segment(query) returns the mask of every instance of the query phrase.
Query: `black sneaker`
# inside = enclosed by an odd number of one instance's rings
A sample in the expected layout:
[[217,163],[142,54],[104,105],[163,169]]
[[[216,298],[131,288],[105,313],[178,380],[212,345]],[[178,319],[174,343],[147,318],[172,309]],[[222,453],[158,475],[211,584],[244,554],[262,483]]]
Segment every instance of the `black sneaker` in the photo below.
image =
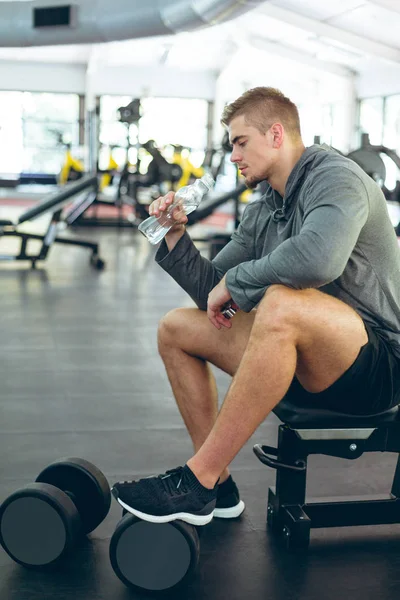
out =
[[245,509],[245,504],[240,498],[239,491],[235,483],[230,475],[226,481],[218,485],[217,492],[217,499],[214,511],[214,517],[219,518],[226,518],[226,519],[239,517]]
[[134,481],[120,482],[113,485],[112,494],[123,508],[143,520],[155,523],[165,523],[178,519],[197,526],[205,525],[213,519],[217,493],[217,483],[212,490],[203,487],[189,467],[185,465],[168,471],[164,474]]

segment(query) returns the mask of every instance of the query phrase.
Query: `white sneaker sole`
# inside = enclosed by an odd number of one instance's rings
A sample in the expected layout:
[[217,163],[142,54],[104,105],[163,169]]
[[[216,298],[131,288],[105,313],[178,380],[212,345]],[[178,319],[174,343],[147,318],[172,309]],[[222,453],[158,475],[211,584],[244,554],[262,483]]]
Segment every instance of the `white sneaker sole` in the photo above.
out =
[[235,518],[239,516],[244,512],[245,506],[244,502],[241,500],[236,506],[229,508],[214,508],[214,517],[217,518],[227,518],[225,519]]
[[187,513],[175,513],[171,515],[156,516],[147,514],[132,508],[118,498],[117,499],[118,503],[127,511],[145,521],[156,523],[167,523],[176,520],[180,520],[193,525],[202,526],[208,524],[213,519],[214,511],[207,515],[194,515]]

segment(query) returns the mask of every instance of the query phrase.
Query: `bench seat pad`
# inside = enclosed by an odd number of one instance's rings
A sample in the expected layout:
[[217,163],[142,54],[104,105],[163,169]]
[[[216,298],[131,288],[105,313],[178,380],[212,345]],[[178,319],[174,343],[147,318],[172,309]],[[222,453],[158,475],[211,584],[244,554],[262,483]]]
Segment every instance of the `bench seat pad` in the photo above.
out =
[[375,427],[381,424],[400,424],[400,407],[396,406],[384,412],[374,415],[351,415],[313,407],[299,406],[284,399],[273,410],[274,414],[284,423],[297,428],[323,429],[336,428],[354,428]]

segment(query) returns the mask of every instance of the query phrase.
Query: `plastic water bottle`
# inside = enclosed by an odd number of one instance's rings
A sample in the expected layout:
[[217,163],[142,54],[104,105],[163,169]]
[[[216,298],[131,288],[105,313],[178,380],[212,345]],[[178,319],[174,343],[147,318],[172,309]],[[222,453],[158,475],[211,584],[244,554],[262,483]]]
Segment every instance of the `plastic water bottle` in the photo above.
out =
[[138,228],[146,237],[150,243],[154,245],[160,242],[171,228],[175,225],[172,215],[174,209],[178,206],[182,207],[185,214],[187,215],[196,210],[204,196],[211,190],[215,183],[214,179],[207,172],[204,176],[197,180],[191,185],[182,187],[176,192],[173,203],[159,217],[151,216],[142,222]]

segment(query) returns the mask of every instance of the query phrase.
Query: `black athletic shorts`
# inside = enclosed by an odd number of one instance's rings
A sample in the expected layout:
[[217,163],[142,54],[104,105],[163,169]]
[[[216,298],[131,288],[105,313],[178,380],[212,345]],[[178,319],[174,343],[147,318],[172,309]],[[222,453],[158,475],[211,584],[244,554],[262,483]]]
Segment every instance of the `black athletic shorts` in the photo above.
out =
[[358,357],[349,369],[335,382],[327,389],[319,393],[313,393],[306,391],[295,377],[285,397],[290,402],[306,407],[332,410],[348,414],[363,415],[370,415],[382,412],[400,403],[400,358],[396,357],[390,342],[381,336],[379,332],[364,322],[368,336],[368,341],[360,350]]

